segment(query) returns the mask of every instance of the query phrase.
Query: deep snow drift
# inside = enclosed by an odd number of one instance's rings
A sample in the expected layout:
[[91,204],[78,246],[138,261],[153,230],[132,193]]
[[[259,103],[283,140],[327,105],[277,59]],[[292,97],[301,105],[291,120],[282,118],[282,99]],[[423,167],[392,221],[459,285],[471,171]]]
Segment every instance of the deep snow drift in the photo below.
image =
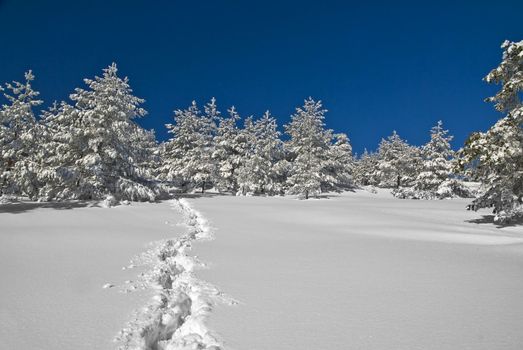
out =
[[235,297],[241,303],[236,307],[217,307],[212,313],[209,326],[221,334],[229,348],[257,350],[332,349],[407,349],[462,350],[523,349],[523,227],[519,226],[497,229],[490,223],[483,223],[482,213],[464,211],[467,200],[421,201],[394,199],[387,191],[376,195],[364,192],[335,195],[328,199],[302,201],[289,198],[229,197],[200,198],[191,201],[216,229],[216,241],[196,245],[193,252],[212,264],[209,270],[201,271],[200,277],[220,286],[221,290]]

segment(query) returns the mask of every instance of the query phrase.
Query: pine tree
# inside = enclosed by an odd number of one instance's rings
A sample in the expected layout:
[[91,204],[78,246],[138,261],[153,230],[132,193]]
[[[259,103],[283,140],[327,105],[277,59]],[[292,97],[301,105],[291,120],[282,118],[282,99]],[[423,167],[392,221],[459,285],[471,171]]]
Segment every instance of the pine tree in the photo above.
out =
[[431,129],[431,139],[422,149],[422,159],[421,172],[417,177],[414,184],[414,190],[429,191],[435,192],[441,184],[449,178],[452,172],[452,160],[454,153],[451,147],[450,143],[453,137],[451,136],[447,136],[449,130],[444,130],[443,127],[442,121],[438,121],[437,125]]
[[200,111],[195,101],[193,101],[191,106],[184,110],[177,110],[174,117],[175,125],[166,125],[170,132],[174,135],[165,146],[165,152],[163,156],[164,164],[162,168],[163,178],[168,180],[177,182],[181,184],[183,190],[187,190],[191,188],[200,188],[203,194],[207,186],[213,184],[217,177],[217,167],[215,159],[213,159],[214,149],[214,137],[216,130],[216,117],[220,115],[216,108],[215,100],[213,99],[205,107],[205,115]]
[[139,106],[145,101],[133,95],[127,78],[122,79],[117,76],[117,67],[114,63],[103,71],[103,76],[84,80],[89,89],[77,88],[69,98],[74,102],[73,106],[63,103],[43,117],[50,136],[50,142],[47,148],[51,151],[46,166],[54,170],[50,174],[49,170],[45,174],[48,184],[43,190],[42,195],[46,199],[59,198],[100,199],[113,194],[117,199],[134,200],[155,200],[155,194],[148,186],[148,175],[142,164],[150,158],[150,154],[143,147],[144,143],[151,145],[151,134],[145,131],[135,123],[135,119],[146,115],[146,111]]
[[410,145],[405,141],[393,130],[393,134],[386,139],[382,139],[378,151],[378,166],[376,175],[379,187],[394,188],[398,188],[411,185],[417,174],[417,168],[419,165],[419,149]]
[[315,101],[309,97],[305,102],[303,107],[298,107],[295,114],[291,116],[291,122],[285,126],[286,133],[290,136],[287,146],[291,159],[291,165],[290,175],[287,181],[289,187],[287,192],[291,194],[297,194],[307,199],[311,195],[316,195],[322,192],[322,187],[331,185],[331,183],[325,173],[325,169],[328,164],[328,153],[331,145],[332,137],[332,132],[325,129],[324,116],[326,110],[322,108],[321,101]]
[[444,130],[442,121],[438,121],[437,125],[432,128],[430,134],[430,141],[421,148],[421,159],[420,170],[411,187],[404,188],[393,191],[393,195],[400,198],[429,199],[440,199],[452,197],[466,197],[470,196],[470,191],[453,174],[454,163],[453,162],[454,152],[451,147],[450,143],[453,137],[448,135],[448,130]]
[[39,93],[33,89],[31,84],[34,78],[31,70],[25,73],[25,83],[15,82],[5,84],[5,88],[0,87],[0,91],[4,91],[4,95],[8,103],[1,106],[0,113],[0,194],[24,195],[34,198],[38,190],[39,185],[37,180],[38,164],[35,154],[40,147],[39,137],[41,133],[40,126],[37,122],[33,109],[43,102],[38,99]]
[[220,190],[229,191],[236,193],[239,187],[237,178],[238,176],[238,170],[242,165],[243,160],[247,151],[247,139],[246,135],[237,125],[238,121],[241,119],[234,106],[228,110],[229,117],[220,117],[218,126],[214,140],[215,148],[213,158],[217,163],[218,171],[217,186]]
[[362,186],[376,186],[378,183],[377,175],[378,163],[378,157],[377,153],[369,153],[366,148],[363,154],[357,160],[354,165],[353,176],[355,183]]
[[354,170],[354,162],[352,154],[352,147],[349,139],[347,135],[342,133],[334,134],[334,142],[330,147],[328,153],[328,163],[324,171],[328,180],[322,189],[323,192],[332,191],[340,191],[348,189],[353,186],[353,181],[352,174]]
[[517,42],[506,41],[502,44],[503,56],[501,64],[490,72],[484,79],[489,83],[501,84],[501,88],[496,95],[487,99],[488,102],[493,102],[497,110],[507,114],[484,133],[476,133],[469,137],[461,154],[461,166],[462,170],[468,164],[477,162],[476,173],[482,183],[482,193],[471,203],[470,208],[475,210],[486,207],[494,207],[495,222],[503,223],[523,216],[523,106],[520,99],[523,88],[523,41]]
[[186,190],[190,183],[193,172],[189,165],[193,163],[192,159],[189,159],[189,155],[192,155],[192,150],[197,147],[197,127],[201,112],[194,100],[189,108],[182,110],[175,110],[174,117],[175,124],[166,124],[169,133],[173,135],[171,139],[164,144],[162,158],[163,164],[160,173],[161,179],[175,182]]
[[240,190],[240,194],[263,194],[272,195],[282,193],[283,190],[276,164],[284,158],[284,154],[283,143],[280,139],[280,134],[277,128],[277,124],[276,119],[271,116],[268,110],[260,119],[253,121],[251,117],[246,120],[244,131],[249,147],[245,155],[244,160],[239,172],[238,179]]
[[39,172],[39,179],[43,184],[39,192],[39,197],[45,200],[77,198],[82,198],[82,189],[79,188],[81,180],[81,168],[77,163],[81,155],[83,146],[79,141],[77,129],[80,127],[74,124],[78,117],[77,110],[69,104],[62,102],[59,104],[55,102],[49,110],[43,112],[42,117],[42,123],[44,127],[43,139],[46,146],[42,147],[40,157],[43,171]]

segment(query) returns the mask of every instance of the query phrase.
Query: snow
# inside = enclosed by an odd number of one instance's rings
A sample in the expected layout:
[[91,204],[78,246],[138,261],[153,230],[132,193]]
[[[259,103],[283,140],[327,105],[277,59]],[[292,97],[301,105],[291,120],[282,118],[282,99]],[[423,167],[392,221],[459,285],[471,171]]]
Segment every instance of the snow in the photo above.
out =
[[523,231],[520,226],[497,229],[491,222],[483,223],[479,213],[464,211],[467,200],[420,201],[396,199],[381,189],[377,195],[362,191],[331,196],[327,199],[304,201],[287,198],[234,197],[223,196],[193,199],[191,203],[216,227],[216,240],[208,243],[198,243],[192,251],[210,264],[209,269],[199,272],[200,278],[219,286],[221,290],[239,301],[237,307],[217,306],[210,317],[209,326],[221,335],[229,349],[475,349],[522,349],[523,335],[520,326],[523,320]]
[[[497,228],[488,213],[466,211],[467,200],[459,199],[432,201],[394,199],[388,190],[377,189],[376,193],[361,191],[327,195],[315,200],[299,200],[294,197],[239,197],[214,194],[158,203],[137,203],[109,208],[93,207],[93,202],[4,204],[0,206],[0,260],[2,282],[0,286],[0,348],[75,349],[145,349],[145,343],[166,350],[185,348],[220,349],[309,349],[521,349],[523,345],[521,326],[523,319],[523,231],[521,225]],[[113,343],[120,330],[121,344]]]
[[33,203],[5,204],[0,207],[0,259],[1,273],[0,294],[0,349],[116,349],[113,339],[129,320],[134,310],[145,305],[150,297],[149,291],[140,291],[123,294],[126,279],[134,281],[141,270],[129,265],[131,258],[145,250],[149,242],[176,236],[183,229],[173,225],[181,220],[180,214],[171,208],[170,203],[139,203],[111,208],[89,207],[87,203],[79,202],[75,204],[55,203]]
[[187,349],[216,350],[220,348],[221,342],[217,335],[206,326],[207,317],[215,304],[220,303],[235,304],[234,300],[224,295],[214,286],[197,278],[195,274],[195,268],[204,266],[199,260],[188,254],[194,241],[213,239],[213,234],[204,217],[185,200],[172,200],[173,207],[183,214],[187,232],[180,237],[159,242],[137,259],[138,263],[149,266],[149,270],[143,274],[142,283],[145,288],[156,292],[148,305],[137,312],[126,328],[123,329],[118,338],[121,344],[120,350],[135,349],[151,349],[174,350]]

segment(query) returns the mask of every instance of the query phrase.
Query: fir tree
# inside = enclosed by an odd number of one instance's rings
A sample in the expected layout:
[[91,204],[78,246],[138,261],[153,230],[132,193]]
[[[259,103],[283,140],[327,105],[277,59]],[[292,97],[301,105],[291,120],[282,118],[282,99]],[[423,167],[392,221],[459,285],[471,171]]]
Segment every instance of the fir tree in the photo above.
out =
[[41,196],[48,199],[58,198],[99,199],[113,194],[117,199],[140,200],[154,200],[155,194],[148,186],[148,174],[144,169],[143,165],[150,157],[143,144],[151,145],[151,134],[145,131],[135,123],[135,119],[146,115],[146,111],[139,106],[145,101],[133,95],[127,78],[121,79],[117,74],[117,67],[114,63],[103,71],[103,76],[84,80],[89,89],[77,88],[69,98],[74,102],[73,106],[63,103],[43,117],[50,136],[46,165],[53,170],[52,174],[46,172],[48,183]]
[[229,117],[220,117],[215,139],[214,138],[215,148],[213,158],[217,163],[218,172],[217,187],[221,190],[236,192],[239,188],[238,181],[238,170],[242,165],[243,160],[247,151],[247,139],[246,134],[236,125],[241,118],[233,105],[228,111]]
[[38,99],[39,93],[33,89],[31,84],[34,78],[31,70],[25,73],[25,83],[15,82],[5,84],[5,88],[0,87],[0,91],[4,91],[4,95],[8,103],[1,106],[0,113],[0,194],[26,195],[32,198],[37,194],[38,188],[37,174],[39,170],[37,155],[38,149],[42,146],[39,137],[41,133],[40,127],[34,115],[33,108],[38,106],[43,102]]
[[452,172],[452,160],[454,153],[451,148],[450,142],[453,137],[451,136],[447,136],[449,130],[444,130],[443,127],[442,121],[438,121],[437,125],[431,129],[431,139],[422,149],[422,157],[421,172],[417,177],[414,184],[414,190],[431,191],[435,192],[441,184],[449,178]]
[[354,162],[352,154],[352,148],[348,135],[341,133],[334,135],[334,142],[330,147],[328,154],[328,163],[324,171],[328,180],[324,183],[323,192],[330,191],[339,191],[348,189],[353,186],[353,181],[352,174],[354,170]]
[[410,145],[405,141],[394,131],[393,134],[386,139],[382,139],[378,151],[378,160],[376,176],[379,182],[379,187],[397,188],[404,186],[409,186],[412,182],[417,174],[417,168],[419,164],[419,149]]
[[177,110],[174,117],[175,125],[168,124],[167,127],[173,136],[165,146],[165,152],[163,156],[164,164],[162,168],[162,174],[164,179],[180,182],[184,190],[191,188],[200,188],[203,193],[208,185],[212,184],[217,178],[217,168],[215,159],[213,159],[214,149],[214,136],[216,129],[216,123],[215,119],[219,114],[216,107],[214,98],[205,108],[206,113],[202,114],[194,100],[190,107],[184,110]]
[[295,114],[291,116],[291,122],[285,126],[286,133],[291,137],[287,144],[287,148],[290,154],[292,164],[288,180],[288,193],[302,195],[306,200],[311,195],[315,195],[320,194],[323,186],[328,186],[332,183],[325,173],[325,169],[328,165],[328,153],[330,149],[332,138],[332,132],[325,129],[324,116],[326,110],[322,108],[321,101],[316,101],[309,97],[305,102],[303,107],[298,107]]
[[378,183],[377,177],[378,161],[378,157],[377,153],[369,153],[366,148],[363,154],[357,160],[354,165],[353,176],[355,183],[362,186],[369,186],[367,185],[376,186]]
[[477,161],[476,174],[483,184],[481,194],[471,203],[470,208],[475,210],[486,207],[494,207],[495,222],[503,223],[519,217],[523,216],[523,107],[520,98],[523,87],[523,41],[517,42],[506,41],[502,44],[503,56],[501,64],[490,72],[485,78],[487,82],[501,85],[501,88],[496,95],[487,99],[488,102],[493,102],[497,110],[507,114],[484,133],[476,133],[469,137],[461,154],[461,169],[470,164]]
[[284,158],[283,142],[280,139],[280,134],[277,128],[276,118],[272,118],[268,110],[261,118],[255,121],[249,118],[246,121],[244,130],[249,147],[245,155],[244,160],[239,172],[238,179],[240,190],[240,194],[263,194],[272,195],[281,193],[283,190],[276,164]]
[[470,197],[470,191],[453,175],[453,162],[454,152],[451,147],[450,143],[453,137],[448,135],[448,130],[444,130],[442,122],[438,121],[437,125],[431,129],[430,137],[430,141],[421,148],[421,157],[420,170],[411,187],[402,188],[393,191],[393,195],[400,198],[429,199],[440,199],[452,197]]

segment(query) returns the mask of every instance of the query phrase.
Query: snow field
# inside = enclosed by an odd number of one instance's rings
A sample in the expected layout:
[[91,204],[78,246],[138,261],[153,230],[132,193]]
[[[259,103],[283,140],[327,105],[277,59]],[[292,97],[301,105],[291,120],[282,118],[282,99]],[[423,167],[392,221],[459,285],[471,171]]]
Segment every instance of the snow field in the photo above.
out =
[[283,350],[306,349],[358,349],[489,350],[493,349],[518,350],[523,349],[523,334],[520,326],[523,321],[523,245],[521,225],[499,229],[491,223],[482,223],[481,213],[465,211],[467,200],[418,201],[394,199],[387,191],[379,190],[378,195],[360,191],[306,201],[289,198],[238,197],[220,196],[192,199],[190,203],[199,209],[216,229],[216,241],[196,244],[192,251],[212,263],[211,269],[198,272],[201,278],[217,285],[240,302],[236,308],[217,306],[209,319],[209,326],[221,335],[228,349],[266,349]]
[[[181,220],[181,216],[168,202],[154,203],[139,203],[111,208],[93,207],[97,203],[68,202],[62,203],[28,203],[4,204],[0,206],[0,349],[34,349],[45,350],[68,349],[84,350],[118,348],[113,339],[130,318],[134,310],[146,304],[151,295],[149,290],[137,290],[132,293],[123,293],[136,283],[136,275],[143,272],[142,268],[127,264],[130,258],[144,251],[148,243],[178,235],[182,229],[167,226],[166,221],[175,223]],[[103,289],[104,285],[113,287]]]
[[[521,226],[497,227],[479,213],[464,210],[468,200],[419,201],[394,199],[388,191],[378,189],[376,193],[361,191],[330,195],[308,201],[287,197],[253,197],[213,196],[158,203],[139,203],[111,208],[88,207],[94,203],[21,203],[0,205],[0,264],[2,271],[0,290],[0,348],[75,349],[210,349],[348,349],[521,350],[523,338],[519,325],[523,324],[523,240]],[[146,242],[155,242],[143,253]],[[119,344],[112,342],[116,333]]]

